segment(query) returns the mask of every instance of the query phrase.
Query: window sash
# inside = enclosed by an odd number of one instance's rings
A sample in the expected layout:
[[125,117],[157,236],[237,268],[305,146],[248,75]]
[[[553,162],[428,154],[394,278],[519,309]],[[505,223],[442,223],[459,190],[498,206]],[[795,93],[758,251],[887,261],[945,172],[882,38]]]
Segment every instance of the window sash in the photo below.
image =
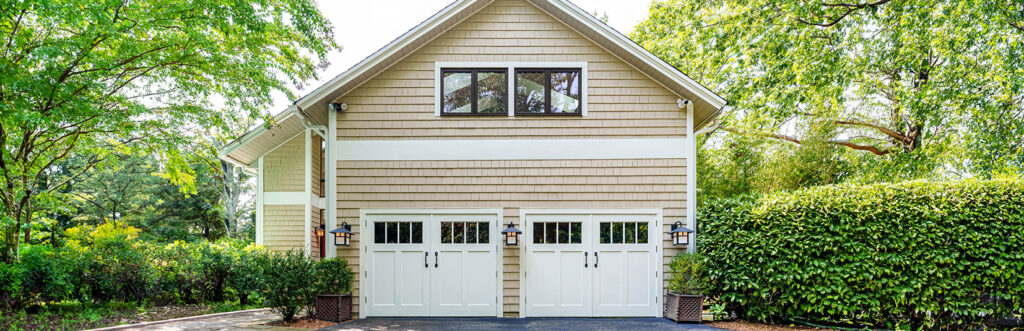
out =
[[[582,97],[584,92],[582,86],[582,81],[584,78],[582,74],[582,69],[578,68],[515,68],[513,90],[511,93],[514,101],[514,111],[516,116],[582,116],[583,102]],[[566,112],[556,113],[552,112],[551,101],[551,94],[552,90],[551,81],[551,72],[570,72],[575,73],[577,78],[580,80],[577,84],[580,90],[580,97],[577,108],[575,112]],[[522,111],[517,100],[518,96],[515,91],[519,85],[520,73],[540,73],[541,71],[544,76],[544,102],[543,111],[539,113]]]
[[[504,74],[506,83],[508,80],[508,69],[504,68],[442,68],[440,74],[441,79],[439,88],[440,92],[440,101],[438,106],[441,108],[440,113],[441,116],[508,116],[509,113],[508,100],[510,94],[507,84],[502,85],[505,90],[505,97],[504,112],[497,112],[479,113],[478,108],[480,99],[478,73],[491,73]],[[446,73],[470,73],[471,94],[470,101],[471,111],[467,113],[446,112],[444,100],[446,92],[444,79]]]

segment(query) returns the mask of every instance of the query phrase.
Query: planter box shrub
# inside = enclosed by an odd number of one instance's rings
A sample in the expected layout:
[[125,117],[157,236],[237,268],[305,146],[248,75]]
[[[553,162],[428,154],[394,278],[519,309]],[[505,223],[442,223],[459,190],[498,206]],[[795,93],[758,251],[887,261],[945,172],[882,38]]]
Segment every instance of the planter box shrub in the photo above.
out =
[[666,318],[676,322],[695,322],[702,323],[703,299],[703,295],[687,295],[672,293],[671,292],[666,295],[665,308],[664,314]]
[[351,294],[340,295],[334,294],[321,294],[317,296],[316,307],[316,318],[321,320],[339,322],[350,319],[352,315],[352,298]]
[[1019,316],[1024,305],[1024,213],[1024,183],[1015,179],[990,181],[916,182],[859,186],[846,185],[812,188],[786,194],[709,202],[701,212],[699,245],[711,263],[708,267],[713,286],[709,293],[726,301],[744,318],[764,321],[790,318],[886,328],[932,328],[938,326],[964,327],[977,326],[993,318]]

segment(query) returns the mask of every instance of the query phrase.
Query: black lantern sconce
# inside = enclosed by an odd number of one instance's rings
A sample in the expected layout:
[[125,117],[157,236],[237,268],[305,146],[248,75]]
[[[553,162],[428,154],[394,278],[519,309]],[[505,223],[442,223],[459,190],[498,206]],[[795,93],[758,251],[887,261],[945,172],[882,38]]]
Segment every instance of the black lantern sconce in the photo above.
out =
[[671,232],[670,232],[673,244],[673,246],[688,245],[689,243],[689,234],[694,231],[690,229],[683,226],[682,222],[677,221],[673,224]]
[[501,231],[503,235],[506,246],[517,246],[519,242],[519,236],[521,233],[520,229],[515,228],[512,222],[510,222],[505,230]]
[[324,225],[321,225],[315,229],[315,232],[319,239],[324,237],[325,227]]
[[352,234],[351,229],[351,225],[347,224],[347,222],[343,222],[340,227],[329,232],[335,235],[335,246],[350,246],[350,242]]

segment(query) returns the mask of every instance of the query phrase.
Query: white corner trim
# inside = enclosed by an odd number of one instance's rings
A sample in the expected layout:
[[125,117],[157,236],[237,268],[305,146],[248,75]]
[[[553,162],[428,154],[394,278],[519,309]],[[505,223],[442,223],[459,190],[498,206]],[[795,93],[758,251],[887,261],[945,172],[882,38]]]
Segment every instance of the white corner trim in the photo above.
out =
[[[328,161],[326,162],[325,181],[326,198],[325,223],[326,231],[330,231],[337,228],[337,163],[335,159],[336,152],[334,149],[337,139],[337,112],[328,110],[328,137],[325,141],[325,153],[324,158]],[[326,255],[330,258],[336,257],[338,247],[334,244],[334,235],[328,235],[324,242]]]
[[688,155],[687,140],[679,138],[628,138],[624,139],[479,139],[457,140],[337,140],[337,161],[380,160],[558,160],[581,159],[667,159],[686,158]]
[[581,68],[581,82],[580,87],[581,97],[580,104],[582,117],[588,116],[588,68],[589,62],[582,62],[435,62],[434,71],[434,116],[441,116],[440,107],[441,109],[440,88],[442,83],[441,74],[441,69],[448,68],[504,68],[508,71],[506,77],[507,81],[508,105],[507,103],[508,117],[515,117],[515,69],[520,68]]
[[257,161],[256,196],[256,204],[255,233],[255,243],[258,245],[263,245],[264,241],[264,229],[263,225],[264,221],[264,207],[265,197],[263,181],[264,182],[264,160],[263,156],[260,156]]
[[307,201],[308,196],[305,195],[305,192],[263,192],[264,198],[263,205],[305,205]]
[[686,117],[686,149],[692,152],[686,161],[686,194],[687,198],[686,205],[686,223],[688,228],[694,230],[693,237],[689,242],[687,249],[688,252],[694,252],[696,248],[696,240],[698,231],[696,221],[696,183],[697,179],[696,174],[696,137],[693,130],[694,118],[694,111],[693,102],[690,102],[685,105]]
[[312,157],[312,130],[307,128],[305,131],[304,144],[305,148],[304,163],[304,200],[304,227],[303,231],[304,235],[304,246],[306,257],[312,256],[311,236],[312,220]]

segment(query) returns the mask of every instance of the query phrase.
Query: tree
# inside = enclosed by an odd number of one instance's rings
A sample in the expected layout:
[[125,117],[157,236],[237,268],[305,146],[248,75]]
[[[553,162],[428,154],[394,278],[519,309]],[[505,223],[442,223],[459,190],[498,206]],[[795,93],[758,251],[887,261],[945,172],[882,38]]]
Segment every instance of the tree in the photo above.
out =
[[1024,69],[1024,3],[1018,1],[884,0],[858,2],[778,1],[665,0],[653,3],[647,20],[638,25],[630,38],[700,82],[718,91],[737,108],[724,116],[721,128],[730,133],[753,135],[799,145],[820,144],[857,153],[836,152],[869,177],[910,178],[947,173],[989,176],[997,172],[1024,171]]
[[310,0],[256,0],[246,1],[200,0],[191,1],[159,0],[134,1],[114,0],[91,1],[79,0],[28,1],[4,0],[0,2],[0,108],[0,179],[0,263],[17,259],[18,231],[31,222],[35,198],[61,188],[64,183],[38,183],[57,163],[76,153],[98,156],[83,169],[88,170],[114,148],[132,148],[160,154],[165,161],[163,169],[171,181],[191,191],[194,174],[181,154],[195,138],[239,119],[259,117],[275,92],[294,98],[290,86],[315,77],[316,62],[335,46],[330,25]]

